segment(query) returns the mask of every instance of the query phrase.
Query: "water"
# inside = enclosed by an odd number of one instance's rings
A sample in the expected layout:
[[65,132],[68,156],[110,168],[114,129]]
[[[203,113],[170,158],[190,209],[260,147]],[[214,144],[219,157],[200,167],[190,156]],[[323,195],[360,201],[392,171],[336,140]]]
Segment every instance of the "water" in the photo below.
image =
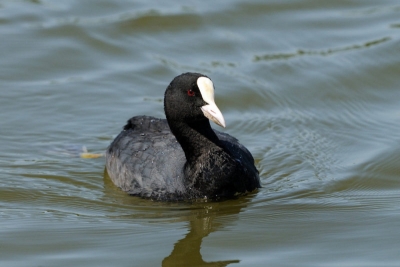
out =
[[[231,1],[227,2],[191,1],[182,2],[105,0],[100,1],[0,0],[0,122],[0,266],[333,266],[399,266],[400,188],[400,87],[400,4],[396,1]],[[238,199],[215,203],[159,203],[128,196],[114,187],[104,172],[104,158],[86,159],[78,156],[86,147],[89,152],[102,153],[130,116],[142,114],[163,117],[162,94],[174,76],[187,71],[195,71],[210,75],[216,86],[216,101],[228,122],[225,131],[237,137],[254,154],[264,187],[257,192]]]

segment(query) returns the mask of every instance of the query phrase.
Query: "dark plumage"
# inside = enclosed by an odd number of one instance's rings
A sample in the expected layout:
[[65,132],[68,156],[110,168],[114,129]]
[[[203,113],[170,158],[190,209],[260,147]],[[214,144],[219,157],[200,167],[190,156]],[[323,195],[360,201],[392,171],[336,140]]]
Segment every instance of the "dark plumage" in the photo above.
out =
[[196,73],[185,73],[176,77],[166,89],[164,101],[165,112],[167,120],[144,116],[137,116],[130,119],[125,126],[123,131],[118,135],[108,148],[106,152],[106,167],[111,180],[119,187],[130,194],[161,201],[172,201],[202,199],[217,199],[229,197],[248,192],[260,187],[258,172],[254,165],[254,160],[250,152],[233,137],[227,134],[213,130],[210,125],[209,118],[225,128],[225,121],[214,101],[214,88],[212,82],[207,76]]

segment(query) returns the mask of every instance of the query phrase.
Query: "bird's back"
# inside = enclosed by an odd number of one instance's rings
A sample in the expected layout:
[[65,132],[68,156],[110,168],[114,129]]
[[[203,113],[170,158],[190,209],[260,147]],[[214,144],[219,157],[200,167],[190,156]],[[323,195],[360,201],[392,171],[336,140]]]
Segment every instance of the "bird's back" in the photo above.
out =
[[145,116],[138,116],[130,119],[124,129],[115,139],[108,148],[106,152],[106,165],[108,173],[113,182],[124,191],[134,195],[161,200],[167,198],[170,194],[179,195],[185,192],[183,185],[183,168],[186,161],[183,150],[170,130],[166,120]]

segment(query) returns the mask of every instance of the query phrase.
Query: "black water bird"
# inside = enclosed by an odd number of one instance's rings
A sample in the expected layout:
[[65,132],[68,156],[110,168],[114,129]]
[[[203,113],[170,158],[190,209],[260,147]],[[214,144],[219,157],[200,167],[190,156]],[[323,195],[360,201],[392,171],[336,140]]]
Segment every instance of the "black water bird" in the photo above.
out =
[[164,106],[166,120],[147,116],[136,116],[130,119],[106,151],[106,168],[109,176],[115,185],[132,195],[163,201],[173,201],[206,199],[219,200],[250,192],[260,187],[260,179],[251,154],[237,139],[227,134],[213,130],[210,125],[210,120],[225,128],[225,120],[214,100],[214,87],[212,82],[207,76],[197,73],[184,73],[174,78],[165,91]]

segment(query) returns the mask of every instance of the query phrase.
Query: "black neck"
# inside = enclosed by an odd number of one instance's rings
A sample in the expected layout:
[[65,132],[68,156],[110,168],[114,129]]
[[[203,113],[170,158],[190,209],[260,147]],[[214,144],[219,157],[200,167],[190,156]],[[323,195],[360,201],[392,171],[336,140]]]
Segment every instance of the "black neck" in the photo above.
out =
[[198,158],[202,155],[209,152],[213,149],[219,149],[219,140],[217,136],[211,127],[208,119],[200,121],[196,121],[195,123],[187,123],[175,121],[172,122],[168,121],[171,130],[177,139],[181,146],[184,151],[187,160],[189,164],[195,163]]

